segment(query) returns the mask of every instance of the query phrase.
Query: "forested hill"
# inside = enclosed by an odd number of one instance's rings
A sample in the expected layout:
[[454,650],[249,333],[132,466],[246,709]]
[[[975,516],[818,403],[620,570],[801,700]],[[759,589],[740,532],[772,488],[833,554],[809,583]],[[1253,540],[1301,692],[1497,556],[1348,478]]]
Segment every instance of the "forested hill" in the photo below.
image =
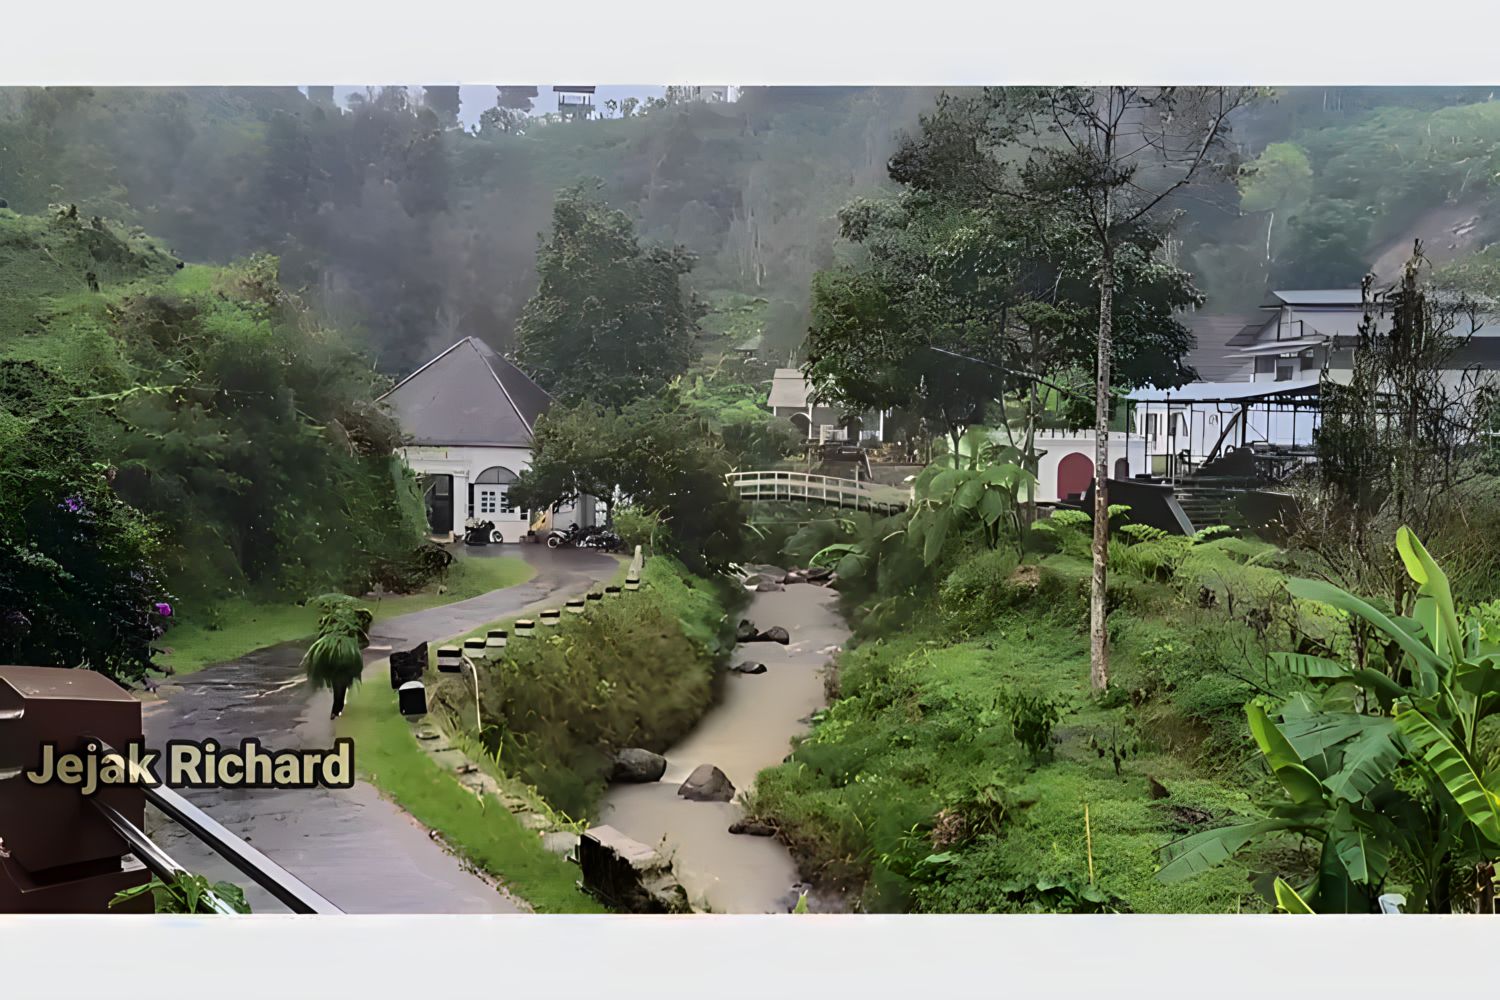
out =
[[[856,196],[881,194],[897,135],[933,105],[936,90],[906,88],[751,88],[734,104],[681,103],[612,110],[607,120],[541,124],[497,107],[473,133],[459,127],[448,88],[383,88],[339,108],[317,87],[311,99],[294,88],[103,89],[0,90],[0,198],[22,213],[75,203],[84,219],[97,215],[157,234],[184,260],[223,263],[260,251],[279,255],[284,279],[332,326],[359,329],[384,371],[397,374],[462,335],[477,334],[505,349],[522,306],[534,289],[537,240],[559,189],[593,178],[607,202],[632,214],[644,242],[681,243],[699,257],[687,280],[702,293],[735,292],[764,298],[758,317],[773,351],[790,351],[804,335],[810,275],[851,251],[837,240],[836,210]],[[1206,184],[1181,201],[1180,252],[1215,312],[1252,308],[1270,285],[1351,285],[1376,258],[1416,235],[1466,251],[1488,244],[1500,107],[1478,88],[1288,88],[1258,102],[1233,124],[1249,173]]]
[[[413,479],[394,456],[400,432],[374,401],[389,385],[343,337],[322,325],[278,282],[275,257],[260,254],[226,267],[182,264],[153,237],[65,207],[34,217],[0,208],[0,611],[10,655],[41,656],[44,649],[130,677],[144,669],[154,637],[150,608],[182,603],[196,612],[226,595],[309,594],[332,588],[400,587],[422,574],[413,561],[425,530]],[[77,610],[103,609],[83,631]]]

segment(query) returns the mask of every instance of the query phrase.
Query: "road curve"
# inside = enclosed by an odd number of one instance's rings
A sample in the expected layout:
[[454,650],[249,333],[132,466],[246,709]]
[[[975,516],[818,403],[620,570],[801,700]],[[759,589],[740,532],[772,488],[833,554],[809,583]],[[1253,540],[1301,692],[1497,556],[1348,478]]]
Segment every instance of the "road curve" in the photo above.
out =
[[[181,794],[344,910],[355,913],[516,913],[518,904],[444,850],[419,824],[363,780],[345,790],[183,789]],[[147,743],[157,749],[170,740],[214,738],[221,746],[256,736],[267,748],[330,748],[333,737],[329,692],[309,690],[300,667],[304,644],[290,643],[262,649],[236,660],[211,666],[161,689],[164,699],[144,706]],[[387,619],[372,628],[372,646],[404,647],[456,636],[545,600],[578,593],[618,572],[616,559],[594,553],[524,544],[471,550],[460,557],[520,555],[537,569],[528,582],[456,603]],[[194,872],[244,885],[253,912],[284,912],[284,907],[177,826],[158,816],[147,819],[152,836],[179,862]]]

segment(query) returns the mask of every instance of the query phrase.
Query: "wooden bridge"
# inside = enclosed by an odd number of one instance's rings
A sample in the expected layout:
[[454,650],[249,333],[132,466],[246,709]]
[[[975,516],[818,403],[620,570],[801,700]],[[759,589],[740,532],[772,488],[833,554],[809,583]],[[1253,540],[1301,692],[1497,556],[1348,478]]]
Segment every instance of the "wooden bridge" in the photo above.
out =
[[892,513],[907,508],[913,499],[910,489],[844,478],[781,470],[761,470],[731,473],[727,478],[742,500],[750,502],[779,501],[817,503],[881,513]]

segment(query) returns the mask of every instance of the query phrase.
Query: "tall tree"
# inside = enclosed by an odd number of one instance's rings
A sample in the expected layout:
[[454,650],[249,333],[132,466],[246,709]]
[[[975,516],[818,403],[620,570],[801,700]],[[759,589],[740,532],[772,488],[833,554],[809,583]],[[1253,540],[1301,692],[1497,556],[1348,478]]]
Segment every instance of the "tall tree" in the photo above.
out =
[[455,85],[437,86],[429,85],[423,87],[423,104],[436,114],[442,127],[446,128],[458,125],[461,106],[460,88]]
[[537,257],[540,286],[525,307],[517,327],[518,359],[550,393],[566,401],[589,400],[612,407],[654,392],[687,368],[697,354],[697,322],[706,310],[694,295],[684,290],[680,279],[693,268],[693,256],[680,247],[641,247],[628,215],[611,208],[579,187],[560,193],[554,208],[552,238],[543,242]]
[[1005,110],[1006,128],[1028,148],[1009,192],[1020,204],[1042,200],[1078,217],[1097,257],[1098,325],[1095,397],[1095,504],[1090,616],[1090,678],[1096,691],[1107,687],[1109,679],[1105,600],[1108,544],[1109,421],[1113,406],[1112,373],[1119,261],[1129,232],[1160,222],[1169,198],[1204,174],[1229,165],[1228,118],[1252,98],[1249,89],[1116,86],[997,92],[996,103]]

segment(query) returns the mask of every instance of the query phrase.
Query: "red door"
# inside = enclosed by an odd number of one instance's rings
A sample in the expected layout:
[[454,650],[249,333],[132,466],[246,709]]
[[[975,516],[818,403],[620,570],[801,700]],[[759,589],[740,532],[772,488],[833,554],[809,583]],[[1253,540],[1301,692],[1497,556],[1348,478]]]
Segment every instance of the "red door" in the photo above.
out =
[[1065,499],[1072,495],[1082,496],[1086,493],[1093,478],[1094,468],[1092,461],[1082,453],[1074,452],[1063,456],[1058,465],[1057,478],[1057,494],[1060,499]]

